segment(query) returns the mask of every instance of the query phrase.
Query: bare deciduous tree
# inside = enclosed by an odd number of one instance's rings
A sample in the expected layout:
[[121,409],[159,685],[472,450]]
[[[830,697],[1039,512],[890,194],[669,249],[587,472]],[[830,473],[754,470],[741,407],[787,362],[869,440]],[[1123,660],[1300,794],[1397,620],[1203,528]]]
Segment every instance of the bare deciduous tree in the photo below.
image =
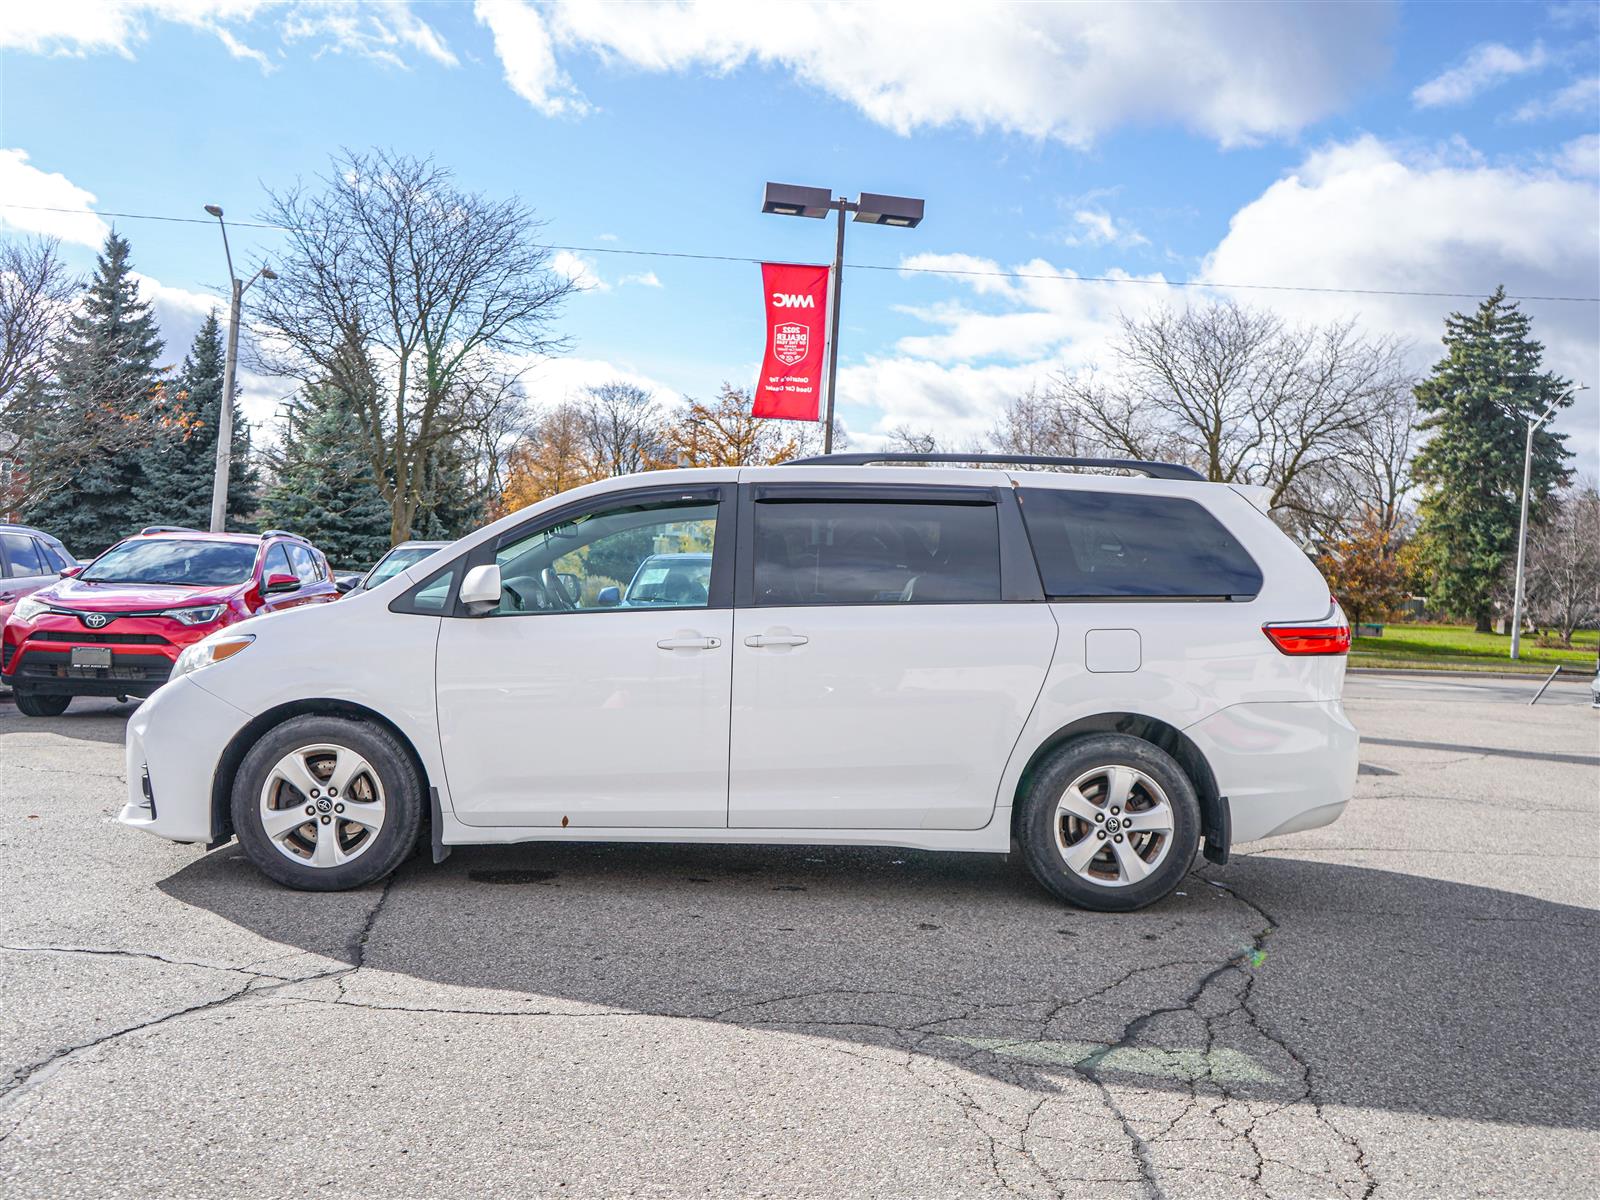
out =
[[1398,515],[1410,445],[1409,383],[1402,345],[1392,338],[1362,336],[1352,320],[1324,326],[1290,327],[1271,314],[1226,302],[1123,318],[1111,374],[1058,375],[1048,397],[1065,413],[1075,413],[1097,449],[1116,455],[1187,462],[1213,481],[1266,485],[1279,518],[1307,536],[1339,525],[1345,515],[1370,508]]
[[534,239],[540,224],[519,200],[494,200],[458,189],[449,171],[428,160],[378,151],[337,156],[328,175],[270,195],[265,218],[288,229],[286,250],[274,261],[279,279],[265,286],[256,305],[257,363],[270,373],[307,380],[332,380],[357,399],[375,475],[391,507],[394,539],[406,537],[426,486],[426,465],[435,452],[472,428],[474,381],[490,377],[509,357],[546,355],[560,346],[549,325],[574,284],[549,268],[550,251]]
[[1526,609],[1537,625],[1558,631],[1563,645],[1571,646],[1574,629],[1600,621],[1600,493],[1592,483],[1572,488],[1554,498],[1554,511],[1548,520],[1529,528],[1525,582]]
[[52,347],[62,330],[80,282],[62,263],[55,240],[41,239],[33,241],[0,243],[0,431],[10,430],[28,387],[40,383],[48,368]]
[[661,465],[667,456],[666,435],[667,420],[661,406],[651,392],[638,385],[621,380],[587,388],[578,404],[583,438],[589,459],[598,477],[632,474]]
[[994,450],[1001,453],[1046,456],[1077,457],[1090,453],[1081,417],[1075,409],[1062,404],[1050,395],[1041,393],[1036,386],[1031,386],[1026,392],[1011,401],[990,433],[989,440]]

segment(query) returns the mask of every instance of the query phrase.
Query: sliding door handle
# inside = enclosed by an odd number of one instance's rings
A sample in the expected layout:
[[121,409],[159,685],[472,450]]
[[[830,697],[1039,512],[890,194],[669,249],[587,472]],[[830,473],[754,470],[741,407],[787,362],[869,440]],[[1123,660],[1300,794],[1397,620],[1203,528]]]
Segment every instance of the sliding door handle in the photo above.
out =
[[721,639],[714,637],[685,637],[662,639],[656,643],[659,648],[666,650],[695,649],[709,650],[719,648],[721,644]]
[[752,648],[775,647],[788,647],[801,646],[807,644],[809,639],[805,635],[791,634],[763,634],[747,636],[744,640],[745,645]]

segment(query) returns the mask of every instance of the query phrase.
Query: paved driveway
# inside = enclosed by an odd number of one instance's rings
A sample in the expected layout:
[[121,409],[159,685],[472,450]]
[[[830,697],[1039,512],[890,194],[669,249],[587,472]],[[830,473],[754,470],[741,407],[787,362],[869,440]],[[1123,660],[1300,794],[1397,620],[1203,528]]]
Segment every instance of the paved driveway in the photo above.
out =
[[1358,800],[1334,827],[1245,848],[1227,868],[1204,867],[1159,907],[1126,917],[1085,914],[1051,902],[1013,861],[895,851],[548,846],[458,850],[442,868],[414,861],[386,886],[336,897],[290,893],[267,885],[232,847],[207,856],[118,828],[124,705],[80,701],[64,719],[28,721],[0,707],[0,1195],[715,1196],[1592,1196],[1599,1190],[1600,747],[1586,692],[1567,684],[1530,710],[1523,686],[1364,677],[1351,680],[1351,710],[1367,737]]

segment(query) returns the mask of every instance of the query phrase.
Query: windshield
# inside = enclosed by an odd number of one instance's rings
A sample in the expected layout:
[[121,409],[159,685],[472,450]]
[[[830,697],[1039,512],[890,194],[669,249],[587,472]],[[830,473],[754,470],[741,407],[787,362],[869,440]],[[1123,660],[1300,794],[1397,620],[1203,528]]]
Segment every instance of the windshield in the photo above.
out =
[[374,566],[364,584],[365,588],[374,588],[415,563],[435,553],[438,547],[405,547],[392,550]]
[[244,583],[252,577],[257,547],[248,543],[189,540],[141,540],[116,545],[97,560],[78,577],[88,582],[158,584],[193,586],[229,586]]
[[642,564],[629,587],[624,603],[629,606],[663,605],[668,606],[702,605],[707,602],[711,565],[710,555],[669,555],[651,557]]

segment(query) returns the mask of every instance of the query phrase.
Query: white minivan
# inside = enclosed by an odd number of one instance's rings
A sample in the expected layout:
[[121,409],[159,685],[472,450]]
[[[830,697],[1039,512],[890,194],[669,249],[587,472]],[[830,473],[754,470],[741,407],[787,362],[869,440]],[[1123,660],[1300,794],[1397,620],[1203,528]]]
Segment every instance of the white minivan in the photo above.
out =
[[[1350,628],[1316,569],[1249,494],[1166,463],[978,456],[983,465],[869,465],[946,456],[835,455],[782,466],[662,471],[590,484],[505,517],[341,603],[250,619],[194,645],[127,726],[127,826],[215,847],[236,836],[261,871],[291,888],[355,888],[385,876],[429,838],[436,862],[454,845],[549,840],[864,844],[1023,855],[1040,882],[1062,899],[1091,909],[1133,910],[1167,895],[1203,851],[1222,863],[1232,843],[1311,829],[1336,819],[1354,789],[1358,739],[1340,704]],[[698,565],[648,605],[625,600],[647,562]]]

